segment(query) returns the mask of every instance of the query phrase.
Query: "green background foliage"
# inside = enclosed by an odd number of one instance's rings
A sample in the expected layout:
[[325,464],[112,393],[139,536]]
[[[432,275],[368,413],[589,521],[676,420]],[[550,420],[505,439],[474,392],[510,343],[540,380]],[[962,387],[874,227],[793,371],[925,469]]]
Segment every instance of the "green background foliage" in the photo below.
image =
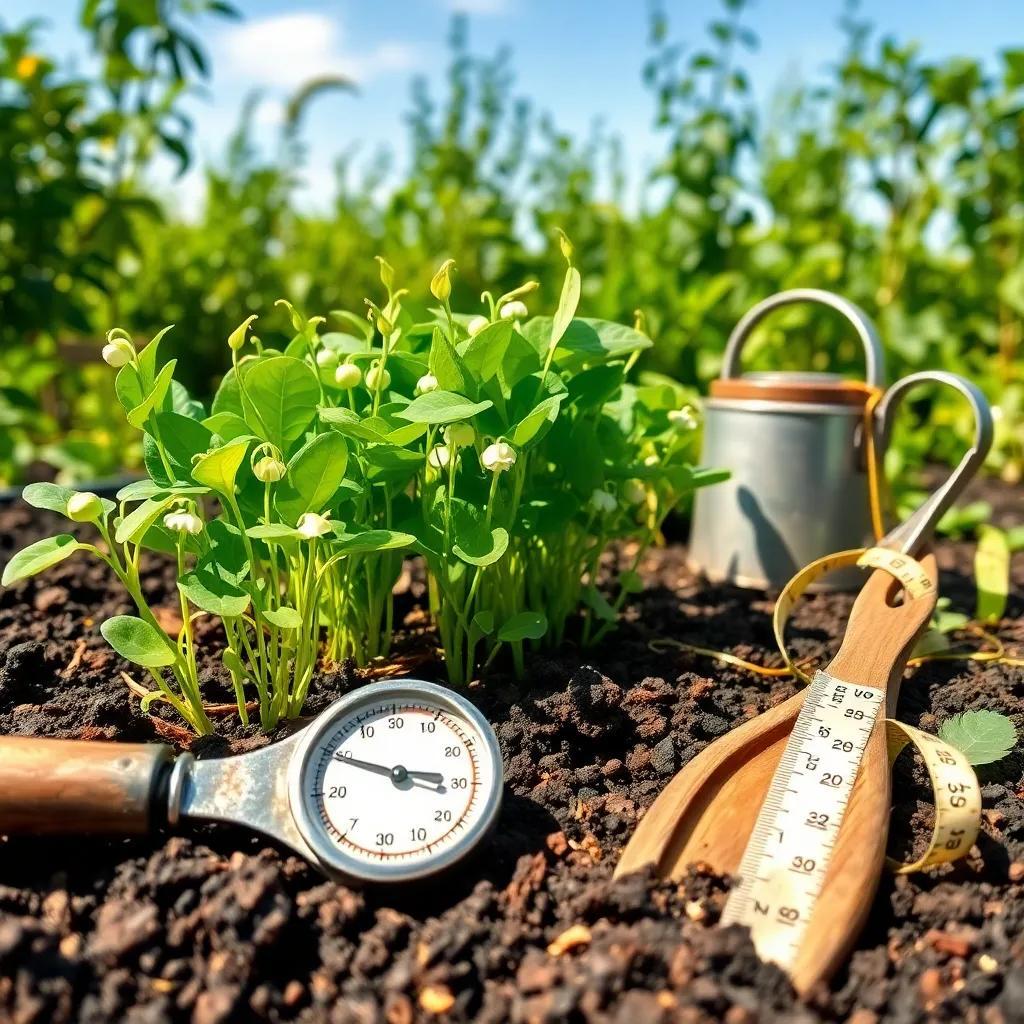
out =
[[[577,138],[562,133],[539,104],[518,96],[509,59],[473,53],[462,20],[453,21],[447,82],[438,96],[414,84],[408,120],[412,157],[397,186],[381,190],[385,165],[357,175],[343,157],[328,212],[308,213],[296,201],[297,183],[311,140],[301,137],[303,111],[326,90],[348,88],[342,79],[313,80],[292,99],[275,153],[266,157],[253,143],[254,100],[247,105],[222,159],[205,169],[205,199],[200,217],[186,221],[146,185],[148,167],[169,155],[183,170],[193,159],[193,137],[180,100],[208,75],[211,61],[195,31],[196,13],[234,16],[226,3],[84,0],[80,20],[99,62],[92,78],[46,56],[46,34],[36,25],[0,27],[0,483],[45,476],[88,478],[140,462],[97,359],[104,331],[115,323],[146,337],[173,321],[165,352],[179,358],[178,375],[199,398],[212,395],[223,367],[224,341],[242,319],[284,295],[308,312],[358,308],[377,283],[372,256],[382,252],[417,294],[446,256],[458,262],[452,305],[470,309],[485,286],[499,292],[533,277],[543,283],[537,307],[554,309],[563,268],[551,239],[559,226],[573,239],[585,287],[580,306],[586,315],[628,324],[640,308],[655,344],[641,364],[702,387],[716,374],[728,331],[750,304],[783,287],[812,286],[836,289],[875,315],[887,347],[890,380],[912,369],[942,366],[976,379],[1001,411],[991,469],[1016,482],[1024,456],[1024,389],[1021,348],[1024,313],[1024,49],[1007,47],[992,63],[957,57],[930,64],[910,45],[847,16],[844,47],[823,86],[791,88],[766,116],[751,94],[745,67],[756,44],[742,0],[727,0],[701,40],[677,40],[662,12],[651,14],[649,58],[642,70],[662,148],[638,206],[626,202],[621,145],[613,133]],[[827,312],[796,308],[772,318],[752,351],[752,366],[858,369],[861,357],[848,330]],[[943,401],[919,404],[898,437],[894,468],[954,454],[969,430],[963,409]],[[266,343],[283,345],[292,334],[281,311],[259,324]],[[927,414],[933,427],[912,429]]]

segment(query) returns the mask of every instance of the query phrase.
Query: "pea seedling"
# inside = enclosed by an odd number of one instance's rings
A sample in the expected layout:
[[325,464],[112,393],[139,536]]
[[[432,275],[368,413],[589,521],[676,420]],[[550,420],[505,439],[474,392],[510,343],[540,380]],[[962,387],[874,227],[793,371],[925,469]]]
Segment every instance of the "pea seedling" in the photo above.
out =
[[[330,314],[339,330],[323,330],[324,317],[306,318],[282,299],[294,336],[281,350],[268,347],[252,332],[252,315],[228,337],[231,364],[208,411],[174,379],[175,360],[159,363],[161,333],[141,349],[120,329],[110,331],[102,358],[118,370],[115,388],[131,425],[141,431],[148,478],[123,488],[116,503],[46,483],[26,489],[26,501],[97,526],[102,547],[65,534],[36,543],[14,557],[3,576],[5,585],[45,570],[76,551],[88,551],[105,562],[125,586],[138,612],[103,623],[103,635],[121,656],[146,670],[154,686],[143,702],[168,701],[198,733],[210,731],[197,669],[195,621],[205,615],[221,620],[226,641],[221,656],[244,722],[254,696],[264,730],[300,712],[319,657],[363,663],[389,653],[393,629],[393,589],[407,554],[425,557],[430,605],[452,683],[464,683],[505,649],[522,675],[526,643],[559,642],[582,607],[581,641],[593,643],[611,628],[628,594],[639,589],[638,562],[681,497],[723,474],[691,468],[697,422],[684,388],[661,377],[626,378],[650,340],[639,328],[576,317],[582,284],[569,241],[561,237],[566,270],[555,314],[530,317],[527,302],[538,288],[534,281],[496,297],[484,292],[480,314],[456,313],[451,304],[454,263],[445,260],[429,284],[434,306],[423,321],[410,314],[390,264],[379,259],[382,298],[367,301],[367,318],[342,310]],[[140,585],[143,551],[161,552],[174,560],[182,625],[174,638],[163,630]],[[601,557],[614,540],[634,541],[633,565],[619,576],[617,596],[610,602],[596,587]]]

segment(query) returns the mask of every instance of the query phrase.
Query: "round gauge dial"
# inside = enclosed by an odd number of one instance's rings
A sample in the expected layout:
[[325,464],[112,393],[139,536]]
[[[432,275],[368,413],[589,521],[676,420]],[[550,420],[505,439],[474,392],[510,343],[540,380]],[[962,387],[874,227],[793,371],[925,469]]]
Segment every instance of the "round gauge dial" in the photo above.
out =
[[500,806],[503,773],[500,752],[491,726],[467,700],[445,688],[415,680],[395,680],[366,687],[340,700],[322,716],[297,752],[291,780],[291,805],[299,830],[326,868],[344,876],[365,880],[407,880],[434,873],[464,856],[489,831]]

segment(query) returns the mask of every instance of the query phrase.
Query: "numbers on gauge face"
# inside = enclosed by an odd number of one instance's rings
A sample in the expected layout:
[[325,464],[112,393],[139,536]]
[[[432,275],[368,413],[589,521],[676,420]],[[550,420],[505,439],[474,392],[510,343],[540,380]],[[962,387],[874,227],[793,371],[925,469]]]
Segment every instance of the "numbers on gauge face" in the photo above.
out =
[[325,735],[307,764],[306,792],[315,805],[316,816],[335,843],[351,855],[370,863],[425,860],[456,842],[482,813],[488,790],[499,783],[481,738],[468,720],[446,709],[411,700],[356,706]]

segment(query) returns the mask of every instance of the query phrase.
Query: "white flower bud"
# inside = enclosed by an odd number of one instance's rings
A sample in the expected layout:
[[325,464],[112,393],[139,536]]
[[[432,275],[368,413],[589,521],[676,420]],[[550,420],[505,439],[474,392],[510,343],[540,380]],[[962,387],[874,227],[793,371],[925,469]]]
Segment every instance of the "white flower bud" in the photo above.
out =
[[419,378],[416,385],[416,394],[423,394],[438,390],[439,383],[436,377],[432,373],[427,373]]
[[367,386],[370,391],[377,391],[379,384],[380,390],[385,390],[390,386],[391,380],[390,374],[385,368],[381,368],[378,363],[374,363],[370,368],[366,376],[366,382]]
[[487,317],[480,315],[476,315],[470,319],[467,325],[467,329],[470,336],[475,336],[488,326],[490,322]]
[[196,535],[202,532],[204,525],[202,519],[194,513],[186,510],[177,510],[164,515],[163,524],[171,531],[192,535]]
[[507,471],[516,463],[517,457],[515,450],[505,442],[496,442],[488,446],[481,455],[481,461],[484,468],[495,473],[499,473]]
[[677,410],[671,410],[668,414],[669,421],[678,429],[682,431],[694,430],[698,425],[698,419],[696,411],[692,406],[687,405]]
[[659,465],[661,460],[657,454],[650,454],[644,458],[644,465],[649,468],[654,467]]
[[120,337],[115,337],[102,347],[102,358],[110,367],[119,368],[125,366],[135,358],[135,349],[128,340]]
[[456,449],[473,445],[476,439],[476,433],[473,427],[466,423],[454,423],[445,428],[444,433],[445,440],[449,446]]
[[328,372],[335,369],[338,365],[339,359],[337,352],[330,348],[322,347],[316,353],[316,362],[318,367]]
[[590,500],[591,507],[596,511],[602,513],[610,513],[615,511],[617,507],[617,502],[614,496],[605,490],[599,489],[595,489],[592,493]]
[[432,448],[427,457],[428,464],[433,468],[437,470],[442,470],[448,467],[451,461],[452,453],[451,449],[445,445],[437,445]]
[[256,478],[264,483],[276,483],[283,479],[287,470],[285,463],[275,457],[267,455],[259,459],[253,467],[253,472]]
[[342,363],[337,368],[335,372],[335,382],[341,388],[347,390],[355,387],[362,381],[362,372],[358,366],[352,363]]
[[103,506],[98,496],[92,492],[77,492],[68,499],[66,510],[68,518],[75,522],[96,522],[103,513]]
[[503,319],[522,319],[528,315],[528,310],[525,304],[519,300],[514,300],[504,304],[500,309],[500,317]]
[[313,539],[325,535],[333,530],[330,521],[325,517],[316,513],[307,512],[298,520],[297,529],[301,536],[307,539]]

